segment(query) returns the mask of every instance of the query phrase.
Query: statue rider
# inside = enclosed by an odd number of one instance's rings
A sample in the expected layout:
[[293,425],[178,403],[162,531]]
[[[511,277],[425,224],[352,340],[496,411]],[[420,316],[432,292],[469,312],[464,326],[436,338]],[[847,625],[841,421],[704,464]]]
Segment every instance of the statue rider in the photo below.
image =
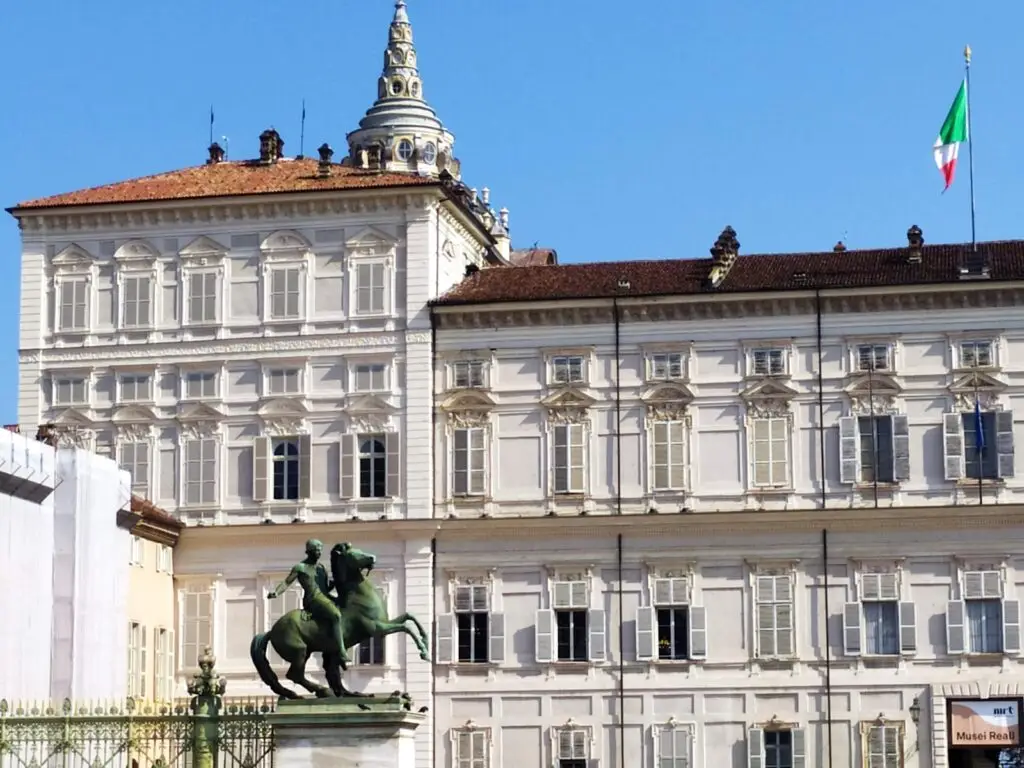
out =
[[304,560],[293,567],[287,577],[268,594],[268,599],[274,599],[285,591],[296,579],[303,590],[303,610],[311,614],[317,624],[324,628],[338,649],[340,663],[345,667],[349,660],[343,636],[341,614],[338,607],[329,594],[335,585],[331,582],[326,568],[319,561],[323,551],[323,544],[318,540],[312,539],[306,542],[305,550],[306,556]]

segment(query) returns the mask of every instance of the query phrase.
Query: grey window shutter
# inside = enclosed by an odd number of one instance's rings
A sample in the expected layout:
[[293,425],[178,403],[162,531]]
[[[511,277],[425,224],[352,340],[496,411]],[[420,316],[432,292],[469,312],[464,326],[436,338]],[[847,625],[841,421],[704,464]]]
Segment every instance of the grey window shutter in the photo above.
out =
[[654,608],[648,607],[640,607],[637,612],[636,623],[636,655],[637,661],[650,661],[654,659],[655,636],[656,617]]
[[943,443],[945,480],[954,481],[961,479],[964,475],[964,441],[962,415],[958,413],[948,413],[943,415]]
[[857,417],[849,416],[839,418],[840,452],[840,482],[844,484],[855,484],[859,479],[859,464],[860,458],[859,433]]
[[401,496],[401,436],[396,433],[387,433],[386,438],[386,496],[396,498]]
[[1006,410],[996,412],[995,416],[996,424],[996,437],[995,441],[998,459],[998,474],[1000,478],[1014,478],[1014,436],[1013,411]]
[[309,499],[312,495],[311,483],[312,467],[312,440],[311,435],[300,435],[298,439],[299,459],[299,499]]
[[963,601],[950,601],[947,604],[946,623],[947,652],[951,655],[959,655],[966,653],[965,640],[965,606]]
[[535,660],[540,663],[549,663],[553,661],[554,645],[553,633],[554,627],[554,612],[549,609],[541,609],[536,612],[535,621]]
[[1006,654],[1018,654],[1021,650],[1020,607],[1019,600],[1003,600],[1003,649]]
[[703,659],[707,657],[707,641],[708,637],[707,626],[707,614],[704,606],[690,606],[689,611],[689,655],[691,659]]
[[259,502],[266,501],[271,497],[270,478],[270,464],[271,442],[270,438],[264,437],[258,437],[254,440],[253,449],[253,500]]
[[490,613],[488,617],[489,631],[489,661],[493,663],[502,663],[505,659],[505,617],[503,613]]
[[342,436],[340,444],[340,464],[340,493],[343,498],[354,498],[356,494],[356,482],[357,478],[356,465],[356,447],[357,435],[347,434]]
[[439,614],[436,619],[436,662],[439,664],[451,664],[453,660],[454,642],[454,618],[452,614]]
[[862,611],[860,602],[845,603],[843,610],[843,633],[844,655],[851,656],[858,656],[862,653],[861,634],[861,621]]
[[588,656],[589,660],[595,662],[601,662],[605,661],[607,653],[606,642],[605,611],[601,610],[590,610],[588,613],[588,634],[589,632]]
[[748,756],[747,761],[748,768],[764,768],[764,734],[763,729],[759,728],[748,728],[747,745],[747,752]]
[[802,728],[793,728],[791,732],[792,748],[792,768],[806,768],[806,731]]
[[911,480],[910,459],[910,441],[908,417],[904,415],[893,415],[891,419],[892,423],[893,447],[893,477],[896,482]]
[[907,600],[899,603],[900,637],[900,649],[902,654],[911,654],[916,653],[917,649],[916,614],[916,604]]

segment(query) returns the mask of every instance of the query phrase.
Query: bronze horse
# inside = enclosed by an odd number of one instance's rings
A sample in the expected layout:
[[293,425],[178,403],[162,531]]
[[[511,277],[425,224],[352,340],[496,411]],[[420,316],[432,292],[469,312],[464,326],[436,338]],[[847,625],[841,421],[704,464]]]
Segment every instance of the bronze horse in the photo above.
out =
[[[342,679],[342,671],[348,667],[329,631],[308,612],[297,608],[280,617],[268,632],[255,634],[251,642],[250,655],[261,680],[275,693],[284,698],[301,698],[298,693],[282,685],[266,657],[269,645],[290,665],[285,677],[320,697],[363,696],[346,688]],[[367,577],[375,562],[375,556],[355,548],[349,543],[335,544],[330,553],[330,566],[336,597],[332,597],[341,613],[344,644],[350,648],[371,639],[403,632],[411,637],[417,648],[421,659],[429,661],[428,636],[419,621],[410,613],[403,613],[393,619],[389,618],[379,592]],[[321,653],[328,686],[322,686],[306,677],[305,669],[310,654]],[[407,623],[414,625],[415,632]]]

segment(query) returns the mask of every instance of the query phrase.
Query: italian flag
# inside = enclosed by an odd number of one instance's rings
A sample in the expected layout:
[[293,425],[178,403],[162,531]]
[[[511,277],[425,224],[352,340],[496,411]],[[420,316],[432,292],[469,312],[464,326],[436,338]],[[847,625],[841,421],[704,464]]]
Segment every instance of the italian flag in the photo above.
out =
[[935,161],[944,176],[945,184],[944,192],[953,182],[960,143],[968,141],[967,112],[967,84],[965,79],[962,83],[942,126],[933,148]]

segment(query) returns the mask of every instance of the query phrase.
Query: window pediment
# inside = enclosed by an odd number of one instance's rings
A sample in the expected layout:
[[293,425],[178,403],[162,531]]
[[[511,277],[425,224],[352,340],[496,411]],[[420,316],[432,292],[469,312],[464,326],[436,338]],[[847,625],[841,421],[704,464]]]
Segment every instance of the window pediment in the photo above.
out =
[[775,379],[764,378],[756,381],[749,386],[741,393],[741,397],[749,402],[770,400],[775,401],[782,401],[786,403],[797,395],[797,391],[785,383]]
[[206,421],[219,421],[224,415],[218,410],[210,406],[203,404],[195,404],[193,405],[185,405],[179,406],[178,420],[183,422]]
[[358,413],[363,414],[379,413],[388,416],[396,410],[394,406],[385,398],[376,394],[355,395],[346,405],[345,410],[350,414]]
[[303,403],[295,399],[283,398],[274,398],[263,403],[258,410],[258,414],[262,417],[305,416],[308,412]]
[[52,422],[55,425],[65,427],[86,427],[92,425],[92,420],[78,409],[74,408],[67,408],[58,415]]
[[386,255],[391,253],[397,243],[397,239],[384,231],[375,227],[370,226],[362,229],[346,240],[346,249],[354,250],[366,255]]
[[111,420],[116,424],[143,423],[148,423],[157,420],[156,414],[149,407],[135,405],[118,408],[112,415]]
[[680,383],[668,383],[650,387],[641,394],[641,400],[647,408],[649,420],[679,420],[685,418],[688,405],[694,400],[694,394],[687,385]]
[[263,240],[260,246],[260,250],[264,252],[304,252],[311,249],[311,244],[305,237],[293,230],[282,230],[271,233]]
[[896,400],[902,393],[903,389],[893,377],[883,373],[872,373],[871,375],[863,374],[856,375],[844,389],[851,400],[851,410],[856,413],[869,413],[880,414],[893,413],[897,411]]
[[573,387],[562,387],[550,393],[540,400],[541,404],[550,411],[585,410],[593,406],[597,401],[583,390]]
[[440,405],[441,410],[447,413],[473,411],[488,412],[497,405],[487,392],[480,390],[462,390],[444,399]]
[[976,390],[984,390],[992,392],[1000,392],[1006,389],[1006,384],[994,376],[984,372],[978,371],[973,371],[957,378],[949,387],[949,391],[955,394],[972,393]]
[[121,245],[115,252],[113,256],[114,260],[119,262],[130,261],[152,261],[158,258],[159,254],[155,248],[145,241],[139,240],[131,240]]
[[180,257],[195,259],[204,258],[219,258],[223,256],[228,249],[218,242],[207,236],[200,236],[192,241],[178,252]]
[[72,243],[63,249],[52,258],[52,264],[56,267],[61,267],[66,269],[77,268],[86,268],[92,265],[94,258],[87,250],[75,243]]

